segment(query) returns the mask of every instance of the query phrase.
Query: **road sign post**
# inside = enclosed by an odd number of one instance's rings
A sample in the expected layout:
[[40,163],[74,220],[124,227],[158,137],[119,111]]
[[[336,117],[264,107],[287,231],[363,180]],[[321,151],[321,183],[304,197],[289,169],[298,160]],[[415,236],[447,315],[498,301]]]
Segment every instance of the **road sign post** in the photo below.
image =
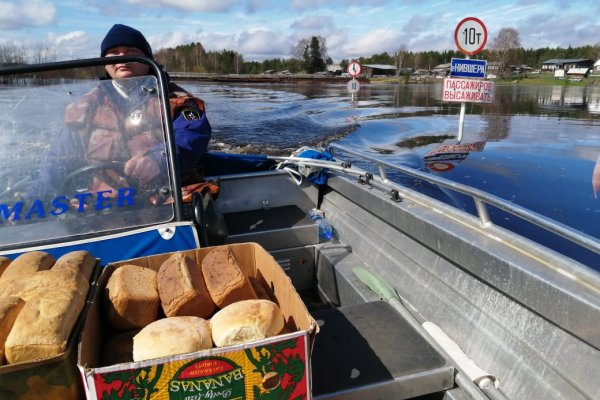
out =
[[485,60],[463,59],[453,58],[451,59],[450,76],[454,77],[475,78],[484,78],[485,76],[487,65],[487,61]]
[[360,84],[356,78],[361,74],[362,70],[361,64],[356,61],[350,62],[347,68],[347,71],[352,80],[348,82],[347,87],[349,93],[351,93],[351,101],[354,102],[354,95],[358,92],[360,88]]
[[362,70],[361,64],[356,61],[352,61],[354,62],[349,63],[347,69],[347,71],[350,77],[354,78],[358,77],[361,74]]
[[455,43],[459,51],[468,56],[477,54],[484,49],[488,37],[486,28],[482,21],[477,18],[472,17],[468,17],[459,22],[455,30],[454,37]]
[[351,101],[354,101],[354,96],[360,89],[360,85],[358,81],[354,78],[348,82],[347,87],[348,92],[351,94]]
[[[473,17],[467,17],[460,21],[455,29],[454,36],[455,43],[459,51],[466,55],[466,60],[468,60],[469,56],[477,54],[483,50],[488,39],[487,29],[480,19]],[[460,144],[461,139],[462,141],[465,113],[466,111],[466,105],[463,101],[461,104],[459,120],[459,128],[457,140]]]
[[442,101],[457,102],[491,103],[493,98],[494,82],[481,80],[448,77],[444,79],[443,88],[443,94]]

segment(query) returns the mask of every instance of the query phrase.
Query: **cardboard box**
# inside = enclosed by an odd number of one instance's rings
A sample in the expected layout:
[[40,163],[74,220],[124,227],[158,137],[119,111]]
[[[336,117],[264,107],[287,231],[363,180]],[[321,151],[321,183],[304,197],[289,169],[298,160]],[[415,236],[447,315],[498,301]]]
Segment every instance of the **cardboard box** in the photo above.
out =
[[85,304],[70,334],[66,349],[63,353],[43,360],[0,366],[0,400],[40,400],[49,399],[72,400],[80,400],[84,398],[85,394],[80,372],[77,366],[77,349],[81,332],[89,305],[93,295],[94,282],[98,272],[98,263],[96,264],[90,278],[90,287]]
[[7,365],[0,367],[0,399],[7,400],[59,399],[64,400],[79,400],[83,398],[84,394],[80,373],[77,367],[77,340],[81,325],[80,323],[74,330],[69,341],[66,351],[57,356],[36,362],[32,362]]
[[[107,330],[102,318],[101,309],[103,290],[112,272],[124,264],[132,264],[156,270],[172,253],[124,261],[107,266],[99,279],[98,288],[87,316],[81,337],[78,361],[88,399],[201,399],[312,399],[310,358],[313,342],[318,329],[316,322],[310,315],[288,277],[269,253],[256,243],[243,243],[228,246],[245,274],[250,277],[257,278],[273,295],[280,307],[286,322],[287,333],[274,337],[241,345],[219,348],[138,362],[124,363],[107,366],[101,364],[102,348]],[[182,252],[201,265],[202,259],[213,247]]]

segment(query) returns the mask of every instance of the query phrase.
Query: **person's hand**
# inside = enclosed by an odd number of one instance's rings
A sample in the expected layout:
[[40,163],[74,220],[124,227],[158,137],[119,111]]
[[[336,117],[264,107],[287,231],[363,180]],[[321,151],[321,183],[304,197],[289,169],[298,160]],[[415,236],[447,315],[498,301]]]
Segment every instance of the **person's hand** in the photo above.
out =
[[158,164],[152,159],[148,157],[142,156],[135,156],[126,162],[124,167],[124,171],[127,176],[139,180],[142,185],[146,184],[159,174],[160,170]]

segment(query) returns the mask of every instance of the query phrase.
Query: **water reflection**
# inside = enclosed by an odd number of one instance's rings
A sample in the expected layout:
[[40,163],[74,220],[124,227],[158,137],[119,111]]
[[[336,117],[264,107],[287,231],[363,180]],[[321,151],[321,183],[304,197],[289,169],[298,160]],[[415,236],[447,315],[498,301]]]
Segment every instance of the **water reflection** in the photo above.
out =
[[553,110],[581,110],[589,112],[591,114],[600,114],[600,88],[592,86],[552,86],[538,96],[538,104],[543,108]]
[[[493,104],[467,104],[462,144],[483,144],[478,151],[441,146],[456,146],[460,104],[442,102],[442,84],[363,84],[353,100],[345,84],[274,85],[191,84],[184,85],[206,100],[215,135],[212,145],[239,151],[262,152],[285,155],[304,145],[317,146],[336,141],[348,146],[383,157],[389,162],[412,166],[483,190],[528,208],[594,236],[600,238],[600,200],[594,196],[600,189],[600,170],[596,165],[600,151],[600,86],[496,86]],[[440,194],[446,200],[466,208],[473,206],[456,197]],[[416,186],[421,183],[399,178],[404,183]],[[508,223],[513,223],[509,216],[500,216]],[[451,150],[444,155],[442,149]]]

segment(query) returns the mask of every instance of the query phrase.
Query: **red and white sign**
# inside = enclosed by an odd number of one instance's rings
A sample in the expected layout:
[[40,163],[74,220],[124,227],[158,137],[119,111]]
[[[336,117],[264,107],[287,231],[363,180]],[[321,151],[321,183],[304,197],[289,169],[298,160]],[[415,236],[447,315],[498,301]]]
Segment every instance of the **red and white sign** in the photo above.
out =
[[360,75],[362,71],[362,67],[361,66],[358,62],[354,61],[348,64],[347,71],[350,77],[356,78]]
[[445,145],[441,145],[433,149],[426,154],[425,153],[425,158],[440,154],[450,154],[454,153],[461,154],[459,153],[481,152],[485,148],[486,141],[480,141],[476,142],[464,143]]
[[456,28],[454,35],[455,43],[459,51],[467,55],[474,55],[482,51],[487,41],[487,30],[482,21],[474,17],[468,17],[459,22]]
[[426,164],[427,168],[433,171],[440,172],[446,172],[452,170],[456,166],[452,163],[448,162],[432,162]]
[[461,78],[445,78],[443,84],[443,93],[442,100],[450,102],[463,102],[486,103],[491,103],[493,99],[494,82],[490,81]]

